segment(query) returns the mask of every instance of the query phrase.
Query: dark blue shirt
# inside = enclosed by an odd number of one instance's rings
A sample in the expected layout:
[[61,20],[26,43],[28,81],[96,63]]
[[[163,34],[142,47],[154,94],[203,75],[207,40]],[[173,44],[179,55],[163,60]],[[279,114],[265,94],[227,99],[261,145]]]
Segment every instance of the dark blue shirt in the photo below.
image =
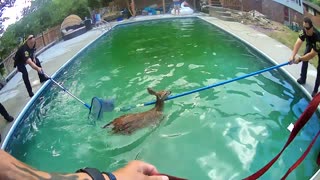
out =
[[15,63],[18,64],[26,64],[27,59],[29,58],[33,59],[34,58],[34,54],[36,49],[34,48],[29,48],[27,44],[28,43],[26,43],[22,45],[17,51],[15,55]]
[[313,27],[313,32],[312,36],[308,36],[306,33],[305,29],[302,30],[299,34],[299,38],[303,41],[307,40],[306,41],[306,45],[309,46],[317,52],[320,53],[320,34],[318,30],[314,28]]

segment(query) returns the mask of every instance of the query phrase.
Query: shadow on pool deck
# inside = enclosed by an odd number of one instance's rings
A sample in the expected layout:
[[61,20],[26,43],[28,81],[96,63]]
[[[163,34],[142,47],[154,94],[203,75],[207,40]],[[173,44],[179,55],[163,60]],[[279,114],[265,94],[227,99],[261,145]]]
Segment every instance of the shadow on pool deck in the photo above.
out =
[[[261,33],[255,30],[250,27],[237,22],[223,21],[206,15],[198,14],[198,17],[221,28],[245,41],[269,58],[273,59],[276,64],[281,64],[287,62],[291,54],[291,49],[264,34]],[[70,59],[84,47],[97,38],[104,32],[100,29],[95,29],[70,40],[58,42],[38,56],[46,73],[50,75],[56,71],[66,62]],[[0,92],[0,100],[6,108],[10,114],[16,118],[30,99],[25,87],[20,73],[17,73]],[[310,95],[314,85],[316,74],[316,70],[313,66],[309,66],[307,82],[304,86],[301,86],[303,91]],[[28,67],[30,81],[34,92],[35,92],[42,86],[35,71]],[[163,18],[176,18],[176,16],[170,15],[158,15],[154,16],[143,16],[121,22],[119,23],[134,22],[144,20]],[[288,65],[283,67],[289,74],[292,78],[297,79],[300,73],[301,63],[297,65]],[[0,115],[0,123],[2,138],[3,140],[13,123],[7,123]]]

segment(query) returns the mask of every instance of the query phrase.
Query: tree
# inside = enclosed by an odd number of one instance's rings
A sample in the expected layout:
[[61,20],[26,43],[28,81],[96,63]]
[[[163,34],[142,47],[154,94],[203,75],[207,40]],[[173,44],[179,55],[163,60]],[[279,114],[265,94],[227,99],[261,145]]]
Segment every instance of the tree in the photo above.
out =
[[50,28],[61,24],[65,17],[71,14],[75,14],[79,16],[83,19],[87,16],[87,18],[90,14],[88,7],[100,8],[102,4],[100,3],[107,3],[111,0],[33,0],[31,6],[23,10],[23,18],[14,24],[10,25],[4,33],[0,39],[0,58],[2,59],[8,56],[19,44],[16,40],[20,38],[25,38],[28,34],[32,34],[37,35]]
[[320,0],[312,0],[310,1],[319,6],[320,6]]
[[87,1],[88,3],[87,2],[88,6],[89,7],[92,9],[96,9],[101,7],[102,5],[102,4],[101,0],[89,0]]

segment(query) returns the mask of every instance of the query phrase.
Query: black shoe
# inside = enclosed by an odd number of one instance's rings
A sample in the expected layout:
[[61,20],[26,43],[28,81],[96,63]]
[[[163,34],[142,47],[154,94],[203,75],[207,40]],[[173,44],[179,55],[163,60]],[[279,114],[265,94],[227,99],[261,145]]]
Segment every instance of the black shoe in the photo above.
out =
[[10,116],[4,118],[9,122],[11,122],[15,119],[13,117],[9,115]]
[[34,95],[34,93],[32,91],[30,94],[29,92],[29,97],[33,97]]
[[298,83],[302,85],[306,83],[306,80],[302,80],[300,77],[297,81]]
[[305,84],[306,82],[306,80],[303,80],[300,78],[296,81],[300,84]]
[[46,77],[42,79],[41,78],[40,83],[43,83],[47,81],[48,80],[50,79]]
[[318,93],[313,91],[311,95],[313,97]]

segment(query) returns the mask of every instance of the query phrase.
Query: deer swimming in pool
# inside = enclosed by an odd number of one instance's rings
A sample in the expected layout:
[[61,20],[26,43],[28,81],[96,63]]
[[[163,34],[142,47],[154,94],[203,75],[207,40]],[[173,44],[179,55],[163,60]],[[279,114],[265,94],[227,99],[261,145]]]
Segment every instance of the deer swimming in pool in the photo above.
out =
[[165,90],[156,92],[150,88],[147,88],[149,94],[157,96],[156,97],[156,101],[155,106],[151,109],[147,111],[139,113],[122,115],[104,126],[101,128],[112,128],[112,132],[118,134],[123,134],[128,135],[139,129],[146,127],[153,124],[157,124],[161,122],[162,119],[163,121],[164,116],[163,112],[164,108],[164,102],[167,97],[171,94],[171,91],[167,91]]

